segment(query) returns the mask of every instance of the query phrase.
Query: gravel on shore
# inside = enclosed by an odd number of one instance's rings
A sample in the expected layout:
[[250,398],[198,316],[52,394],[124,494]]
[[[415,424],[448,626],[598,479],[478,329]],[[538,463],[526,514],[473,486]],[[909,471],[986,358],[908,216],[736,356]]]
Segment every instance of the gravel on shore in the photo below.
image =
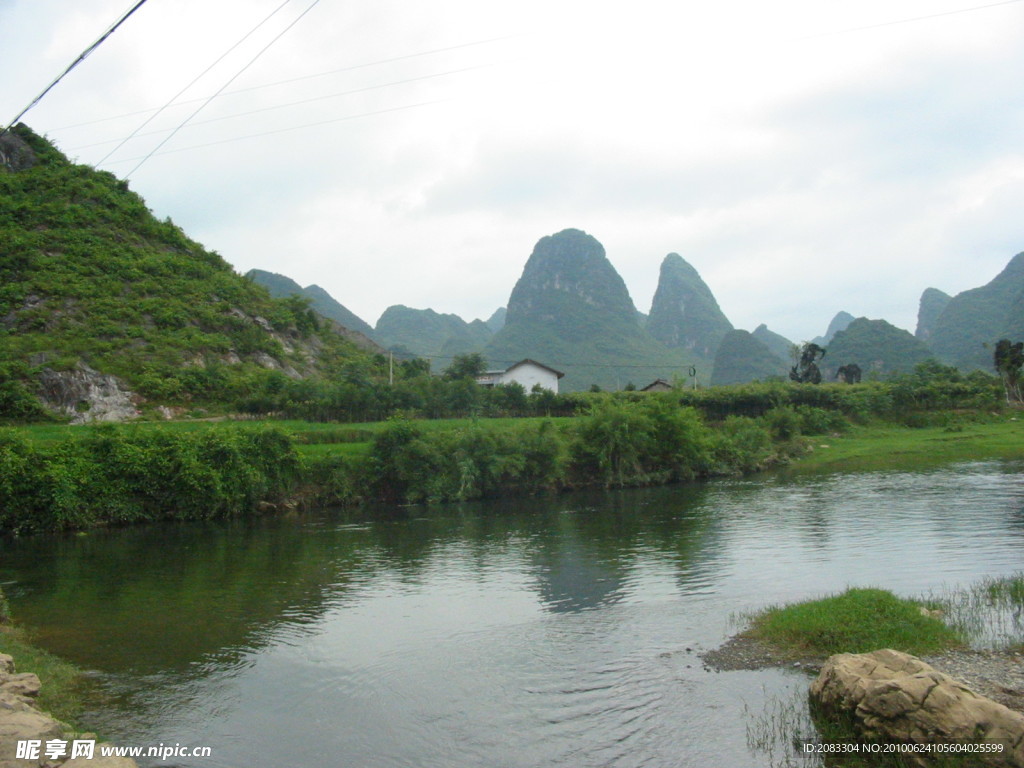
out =
[[[1017,711],[1024,712],[1024,654],[1020,651],[950,650],[939,654],[919,657],[938,670],[963,683],[974,692],[987,697]],[[717,671],[752,670],[775,667],[802,669],[815,674],[820,671],[825,657],[803,656],[780,650],[745,635],[738,635],[731,638],[718,648],[699,654],[706,668]]]

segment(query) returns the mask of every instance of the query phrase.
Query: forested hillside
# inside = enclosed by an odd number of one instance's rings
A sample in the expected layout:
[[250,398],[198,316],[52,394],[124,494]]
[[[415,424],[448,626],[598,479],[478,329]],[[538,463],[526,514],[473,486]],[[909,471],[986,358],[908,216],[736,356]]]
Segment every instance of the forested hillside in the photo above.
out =
[[238,275],[222,257],[190,239],[171,220],[157,220],[142,199],[112,174],[74,164],[24,125],[0,138],[0,376],[8,417],[31,407],[31,398],[39,395],[56,410],[88,411],[93,402],[82,394],[98,386],[117,391],[135,407],[164,403],[193,404],[231,401],[273,386],[274,377],[299,378],[327,375],[354,361],[368,362],[368,356],[327,328],[302,298],[272,299],[265,289]]

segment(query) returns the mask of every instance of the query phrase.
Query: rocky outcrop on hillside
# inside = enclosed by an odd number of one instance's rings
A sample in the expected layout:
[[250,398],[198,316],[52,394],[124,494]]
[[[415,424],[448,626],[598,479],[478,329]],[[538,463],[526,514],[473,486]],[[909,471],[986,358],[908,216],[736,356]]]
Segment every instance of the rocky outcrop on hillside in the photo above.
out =
[[922,294],[919,304],[918,319],[915,333],[916,337],[927,343],[931,338],[935,324],[941,314],[952,299],[949,295],[935,288],[927,288]]
[[864,654],[841,654],[830,657],[811,687],[810,697],[826,712],[852,716],[855,727],[865,739],[915,745],[978,744],[991,751],[978,750],[972,754],[979,763],[1010,768],[1024,768],[1024,715],[986,698],[913,656],[893,650],[886,649]]
[[0,137],[0,169],[16,172],[32,167],[36,161],[36,156],[28,144],[17,135],[11,132],[5,132]]
[[43,405],[58,414],[70,417],[72,425],[90,422],[116,422],[135,418],[140,414],[136,406],[136,398],[115,376],[102,374],[80,362],[72,371],[60,371],[44,368],[40,374],[38,395]]
[[[16,673],[12,656],[0,653],[0,768],[93,768],[137,768],[137,764],[133,759],[125,757],[102,757],[94,734],[74,734],[71,728],[38,709],[35,702],[41,687],[39,678],[34,673]],[[93,757],[69,757],[75,740],[92,744]],[[32,743],[37,748],[33,757],[18,757],[18,744]],[[47,756],[46,746],[53,746],[53,756]]]
[[669,253],[662,262],[658,284],[647,321],[647,330],[655,338],[667,346],[685,349],[705,359],[712,360],[722,339],[733,327],[720,308],[714,296],[695,268],[676,253]]

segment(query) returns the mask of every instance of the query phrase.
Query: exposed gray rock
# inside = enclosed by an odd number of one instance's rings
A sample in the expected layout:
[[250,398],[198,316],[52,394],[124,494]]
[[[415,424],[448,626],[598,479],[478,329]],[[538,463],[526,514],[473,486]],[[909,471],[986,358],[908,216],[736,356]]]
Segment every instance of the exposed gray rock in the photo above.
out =
[[998,766],[1024,768],[1024,715],[977,694],[967,687],[913,656],[889,649],[863,654],[840,654],[830,657],[811,687],[811,697],[825,710],[852,714],[856,728],[868,739],[913,744],[979,743],[992,745],[1002,750],[975,754],[979,761]]
[[28,699],[37,697],[40,691],[41,685],[39,678],[33,673],[25,673],[17,674],[9,673],[0,676],[0,692]]
[[47,368],[41,372],[39,382],[39,398],[45,406],[59,413],[70,416],[75,424],[91,422],[112,422],[128,420],[140,415],[135,405],[135,396],[121,385],[116,377],[100,373],[80,362],[73,371],[56,371]]
[[0,135],[0,168],[15,172],[31,168],[37,161],[36,155],[26,142],[11,131]]

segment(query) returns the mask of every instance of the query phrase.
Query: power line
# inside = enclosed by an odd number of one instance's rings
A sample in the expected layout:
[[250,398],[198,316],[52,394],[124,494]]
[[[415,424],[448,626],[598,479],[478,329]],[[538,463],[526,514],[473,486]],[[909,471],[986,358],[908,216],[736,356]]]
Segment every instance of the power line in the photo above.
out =
[[190,82],[166,103],[145,120],[127,137],[122,140],[100,160],[95,165],[100,165],[140,132],[148,124],[157,117],[193,85],[232,52],[289,3],[292,0],[284,0],[284,2],[275,9],[226,51]]
[[177,134],[180,129],[205,107],[229,85],[242,74],[272,46],[318,4],[321,0],[314,0],[311,4],[265,46],[246,64],[219,89],[205,101],[194,111],[176,128],[134,167],[122,178],[127,179],[153,155]]
[[48,92],[52,89],[68,74],[103,43],[119,27],[148,0],[140,0],[125,13],[98,39],[81,53],[68,67],[27,106],[1,131],[0,135],[10,130],[22,117],[45,97]]
[[[297,106],[324,100],[362,93],[394,86],[487,68],[495,65],[489,63],[415,77],[361,88],[263,107],[257,109],[231,114],[190,123],[189,127],[194,127],[246,116]],[[70,147],[67,151],[71,152],[117,142],[117,138],[85,145]],[[120,142],[118,148],[132,138],[139,136],[151,136],[166,133],[169,129],[162,129],[140,134],[134,133]],[[94,165],[101,165],[113,152],[112,151]]]
[[[253,91],[356,70],[441,53],[512,39],[522,35],[508,35],[409,54],[358,64],[336,69],[258,85],[221,92],[217,96],[226,96]],[[148,113],[158,108],[151,108],[69,125],[50,129],[47,133],[53,133]],[[179,106],[204,101],[212,97],[202,97],[179,102],[173,106]]]
[[[256,138],[351,120],[355,119],[411,109],[447,102],[452,99],[437,99],[434,100],[350,115],[311,123],[225,139],[166,151],[158,153],[154,150],[141,158],[143,162],[153,156],[160,156],[225,144],[248,139]],[[111,165],[140,159],[139,157],[110,161]],[[160,144],[166,144],[166,140]]]

